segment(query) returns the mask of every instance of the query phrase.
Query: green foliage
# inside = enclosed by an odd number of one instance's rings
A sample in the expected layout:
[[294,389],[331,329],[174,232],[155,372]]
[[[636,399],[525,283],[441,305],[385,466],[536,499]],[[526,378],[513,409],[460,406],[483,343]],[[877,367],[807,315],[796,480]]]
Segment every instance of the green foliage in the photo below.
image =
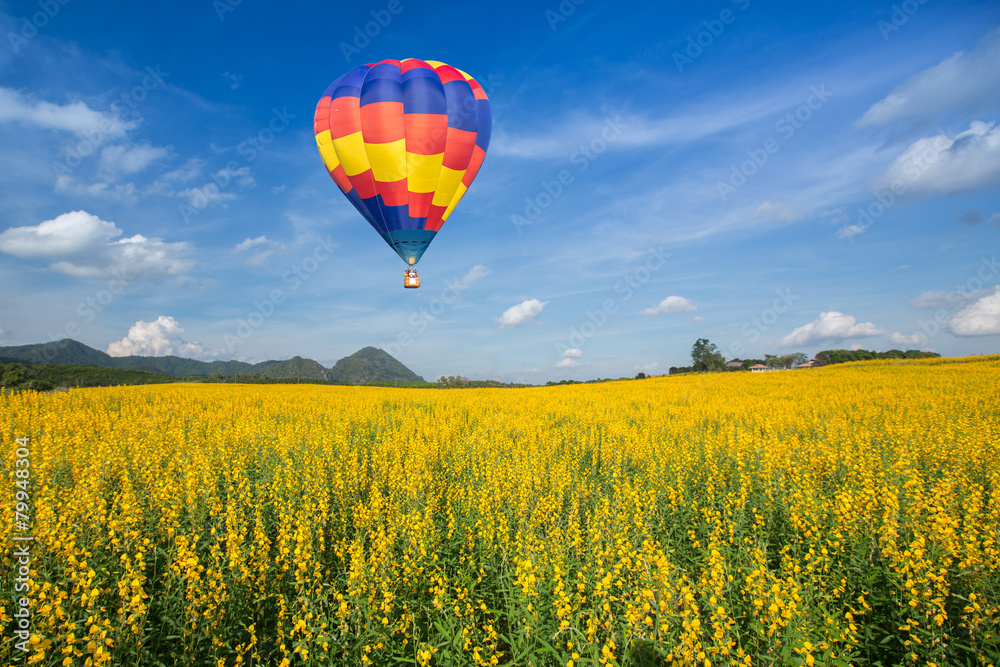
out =
[[331,373],[319,363],[311,359],[305,359],[297,355],[291,359],[283,361],[270,361],[255,365],[254,369],[262,367],[262,375],[272,378],[283,379],[289,378],[331,380]]
[[440,376],[437,381],[439,387],[448,388],[466,388],[470,386],[470,381],[466,378],[462,376]]
[[177,381],[172,378],[144,371],[128,370],[91,366],[47,364],[25,365],[16,363],[5,366],[2,384],[8,389],[43,391],[48,391],[58,387],[87,387],[150,384]]
[[799,352],[779,356],[778,355],[766,354],[763,362],[760,362],[772,369],[787,369],[806,362],[808,358],[806,354]]
[[424,382],[423,378],[417,375],[385,351],[369,346],[349,356],[339,360],[329,371],[329,379],[333,382],[340,384],[368,384],[398,381],[403,382]]
[[25,380],[25,365],[18,363],[14,363],[6,366],[2,376],[0,376],[0,385],[9,388],[18,388]]
[[693,346],[691,354],[693,370],[697,372],[718,372],[725,370],[725,359],[716,346],[707,339],[699,338]]
[[241,381],[258,382],[257,376],[278,380],[291,379],[330,381],[339,384],[376,384],[382,382],[425,382],[421,378],[385,352],[372,347],[367,347],[340,361],[329,371],[316,361],[296,356],[288,360],[270,360],[254,364],[238,361],[216,361],[208,362],[174,356],[153,357],[141,356],[114,357],[71,339],[64,339],[59,341],[41,344],[0,347],[0,362],[28,364],[32,365],[45,364],[105,367],[149,372],[179,378],[208,378],[214,381],[240,377]]
[[939,358],[940,354],[933,352],[927,352],[916,350],[901,351],[894,349],[883,353],[866,350],[849,350],[837,349],[835,350],[825,350],[818,353],[816,359],[825,364],[835,364],[856,361],[883,359],[908,359]]

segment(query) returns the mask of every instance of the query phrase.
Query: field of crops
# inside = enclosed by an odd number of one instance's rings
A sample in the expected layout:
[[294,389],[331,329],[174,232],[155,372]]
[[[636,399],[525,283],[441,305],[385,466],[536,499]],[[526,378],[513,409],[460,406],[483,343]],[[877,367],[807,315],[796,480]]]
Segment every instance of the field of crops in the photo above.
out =
[[[0,396],[3,535],[0,664],[26,660],[45,665],[598,665],[695,664],[699,665],[1000,664],[1000,357],[864,363],[789,372],[700,375],[531,389],[424,390],[318,386],[163,385]],[[24,542],[13,537],[30,534],[30,636],[25,654],[17,646],[19,595],[13,592]],[[14,529],[19,497],[34,517],[28,532]]]

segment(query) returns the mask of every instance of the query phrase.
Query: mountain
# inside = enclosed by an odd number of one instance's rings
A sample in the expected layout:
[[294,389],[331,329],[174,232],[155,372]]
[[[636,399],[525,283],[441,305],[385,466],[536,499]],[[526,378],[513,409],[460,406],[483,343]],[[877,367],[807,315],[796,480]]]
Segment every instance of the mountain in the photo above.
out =
[[367,384],[381,382],[424,382],[423,378],[417,375],[393,357],[383,350],[368,346],[349,356],[341,359],[330,369],[330,380],[342,384]]
[[296,356],[289,360],[281,361],[267,361],[254,365],[254,372],[258,372],[267,377],[278,379],[306,378],[324,380],[330,380],[330,372],[316,361]]
[[0,347],[0,363],[49,364],[102,367],[151,372],[174,377],[208,377],[215,373],[224,376],[240,374],[244,375],[257,374],[276,379],[315,379],[347,384],[365,384],[381,382],[424,382],[421,378],[387,353],[374,347],[368,347],[340,360],[329,370],[316,361],[296,356],[288,360],[270,360],[254,364],[238,361],[217,361],[207,362],[173,356],[152,357],[148,356],[113,357],[70,338],[54,342],[28,345]]
[[71,339],[63,339],[58,341],[40,344],[0,347],[0,363],[12,363],[17,362],[29,364],[46,363],[83,366],[92,365],[110,367],[114,367],[113,358],[105,353]]
[[213,372],[217,372],[221,375],[258,372],[254,370],[255,365],[238,361],[219,361],[207,362],[178,357],[171,355],[159,357],[139,356],[110,357],[110,364],[101,364],[117,368],[149,371],[165,375],[176,377],[197,376],[210,376]]

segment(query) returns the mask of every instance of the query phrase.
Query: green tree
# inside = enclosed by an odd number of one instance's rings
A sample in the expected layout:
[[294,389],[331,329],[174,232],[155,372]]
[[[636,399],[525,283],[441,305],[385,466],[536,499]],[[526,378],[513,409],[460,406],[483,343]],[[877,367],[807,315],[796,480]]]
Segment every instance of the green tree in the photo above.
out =
[[16,387],[26,380],[24,365],[19,363],[13,363],[5,366],[0,385],[10,388]]
[[725,366],[725,360],[722,354],[718,350],[717,346],[706,339],[701,338],[697,340],[692,349],[691,356],[693,364],[693,369],[697,372],[716,372],[724,370]]

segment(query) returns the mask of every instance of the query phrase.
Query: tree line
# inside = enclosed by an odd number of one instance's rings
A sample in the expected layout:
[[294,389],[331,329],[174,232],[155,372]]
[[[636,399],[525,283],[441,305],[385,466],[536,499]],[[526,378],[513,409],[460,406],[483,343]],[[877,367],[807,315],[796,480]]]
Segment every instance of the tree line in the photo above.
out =
[[[734,359],[727,363],[717,346],[704,338],[699,338],[692,347],[691,357],[693,365],[684,367],[670,367],[669,374],[675,374],[697,372],[715,372],[739,370],[749,370],[756,365],[762,365],[772,370],[794,368],[810,360],[806,354],[799,352],[782,355],[765,354],[763,359]],[[914,350],[905,351],[894,349],[884,352],[878,352],[866,350],[848,350],[837,349],[822,351],[816,354],[813,361],[816,366],[866,360],[889,359],[915,359],[941,357],[939,353]]]

